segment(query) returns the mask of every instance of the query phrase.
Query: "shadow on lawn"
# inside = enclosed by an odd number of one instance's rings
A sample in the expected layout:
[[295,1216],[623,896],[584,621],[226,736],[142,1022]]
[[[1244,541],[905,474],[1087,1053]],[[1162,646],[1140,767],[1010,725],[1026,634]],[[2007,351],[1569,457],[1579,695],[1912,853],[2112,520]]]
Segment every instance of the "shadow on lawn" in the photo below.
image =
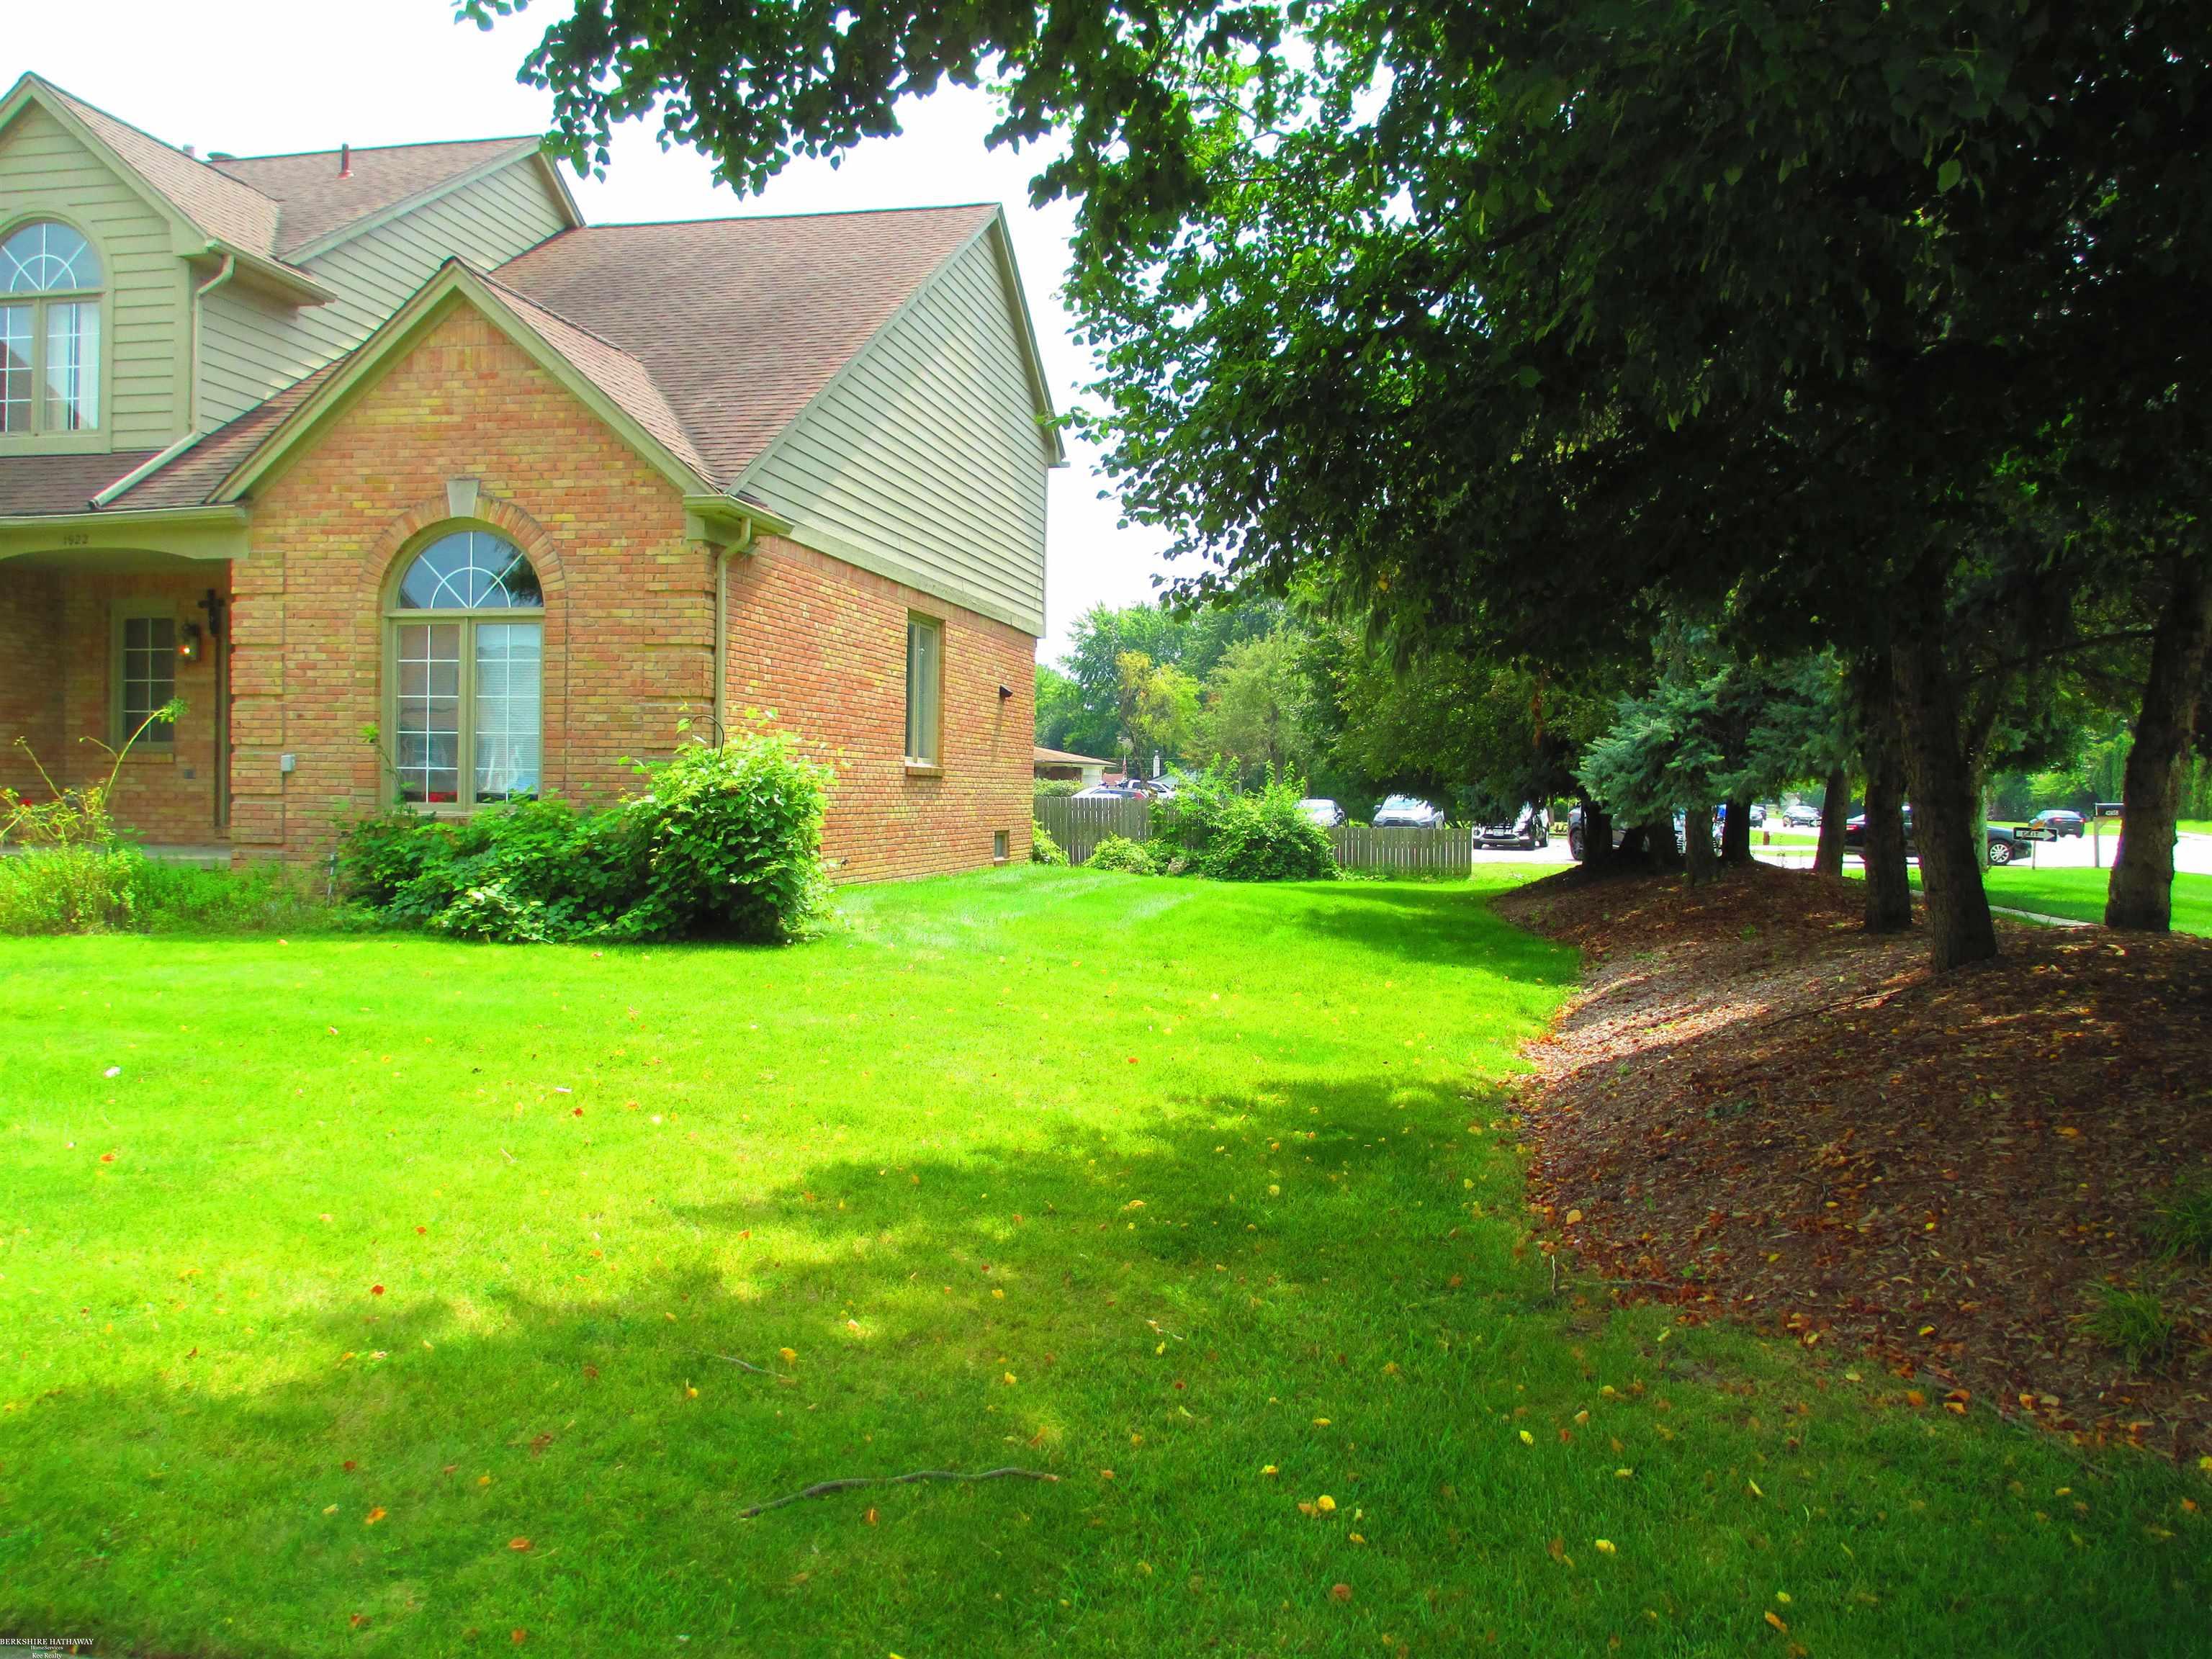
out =
[[[85,1629],[120,1644],[210,1653],[465,1651],[462,1632],[530,1629],[558,1652],[668,1651],[679,1634],[747,1653],[1036,1651],[1093,1620],[1095,1651],[1167,1650],[1209,1625],[1223,1639],[1295,1594],[1284,1629],[1366,1627],[1436,1568],[1468,1517],[1435,1504],[1433,1468],[1401,1470],[1363,1427],[1358,1462],[1307,1417],[1352,1418],[1362,1393],[1411,1340],[1476,1325],[1534,1341],[1559,1328],[1534,1261],[1516,1261],[1517,1221],[1455,1231],[1469,1196],[1511,1204],[1510,1161],[1489,1159],[1472,1194],[1443,1168],[1467,1104],[1436,1086],[1279,1082],[1237,1096],[1178,1101],[1121,1135],[1090,1129],[1039,1151],[997,1148],[890,1164],[829,1159],[763,1197],[673,1211],[654,1270],[627,1294],[599,1297],[585,1249],[574,1300],[461,1285],[416,1306],[334,1315],[293,1339],[316,1356],[310,1379],[232,1393],[214,1351],[110,1387],[65,1389],[0,1420],[0,1630]],[[1382,1604],[1342,1614],[1320,1593],[1343,1568],[1306,1562],[1278,1506],[1251,1507],[1253,1470],[1307,1442],[1337,1479],[1426,1512],[1405,1530],[1433,1556],[1396,1561],[1368,1579]],[[1061,1484],[900,1489],[806,1504],[749,1523],[738,1509],[830,1477],[1012,1464],[1061,1474]],[[1244,1589],[1207,1599],[1153,1593],[1137,1561]],[[1432,1434],[1407,1419],[1406,1441],[1432,1458]],[[1294,1425],[1268,1397],[1304,1402]]]
[[1300,919],[1306,928],[1335,940],[1422,963],[1480,966],[1518,981],[1547,987],[1575,983],[1578,970],[1575,953],[1524,930],[1495,924],[1487,914],[1488,890],[1470,890],[1467,886],[1346,882],[1328,888],[1329,904],[1310,908]]
[[[1961,1548],[1929,1565],[1929,1540],[1977,1528],[2014,1466],[1961,1443],[1930,1455],[1917,1422],[1883,1423],[1811,1390],[1802,1369],[1721,1334],[1650,1343],[1658,1320],[1553,1297],[1521,1229],[1516,1156],[1464,1131],[1498,1106],[1433,1085],[1279,1079],[1238,1094],[1174,1100],[1127,1129],[898,1163],[828,1158],[760,1197],[676,1209],[652,1272],[603,1297],[582,1249],[573,1299],[461,1285],[413,1308],[333,1316],[307,1336],[315,1376],[253,1392],[228,1392],[212,1354],[111,1387],[65,1389],[0,1421],[0,1630],[76,1630],[168,1652],[434,1654],[505,1650],[514,1629],[550,1653],[984,1654],[1376,1650],[1386,1632],[1422,1653],[1467,1651],[1500,1625],[1554,1651],[1600,1651],[1656,1591],[1564,1571],[1543,1540],[1604,1527],[1632,1557],[1667,1561],[1664,1605],[1680,1650],[1737,1650],[1742,1583],[1780,1578],[1807,1601],[1844,1604],[1849,1583],[1879,1583],[1882,1600],[1849,1628],[1863,1649],[1910,1648],[1935,1597],[1962,1650],[1998,1650],[2046,1592],[2040,1565]],[[2070,1572],[2064,1618],[2043,1617],[2050,1653],[2102,1628],[2151,1653],[2185,1630],[2201,1586],[2142,1564],[2124,1498],[2104,1528],[2052,1558]],[[744,1522],[738,1510],[826,1478],[1012,1464],[1062,1479],[847,1493]],[[1674,1436],[1613,1419],[1631,1449],[1567,1441],[1604,1380],[1650,1376],[1675,1399]],[[1822,1510],[1751,1510],[1706,1467],[1720,1435]],[[1846,1449],[1911,1472],[1878,1491],[1827,1472]],[[1328,1490],[1345,1511],[1326,1522],[1299,1516],[1292,1501]],[[1753,1395],[1772,1397],[1775,1431],[1743,1440]],[[1540,1457],[1498,1420],[1509,1407],[1541,1435]],[[1852,1557],[1838,1553],[1831,1504],[1855,1518]],[[1868,1519],[1875,1501],[1899,1504],[1893,1528]],[[1353,1524],[1376,1529],[1384,1548],[1347,1543]]]

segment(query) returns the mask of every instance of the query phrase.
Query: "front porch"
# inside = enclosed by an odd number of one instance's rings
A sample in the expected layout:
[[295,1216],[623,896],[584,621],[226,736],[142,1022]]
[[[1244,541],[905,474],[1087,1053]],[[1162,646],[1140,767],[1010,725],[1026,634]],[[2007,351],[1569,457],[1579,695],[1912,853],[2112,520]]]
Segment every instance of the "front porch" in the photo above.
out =
[[[228,621],[230,562],[137,550],[73,551],[65,544],[0,559],[0,783],[33,800],[49,798],[52,787],[83,787],[116,775],[110,808],[117,822],[156,855],[205,864],[228,862]],[[145,715],[175,698],[185,710],[173,725],[155,723],[117,760]]]

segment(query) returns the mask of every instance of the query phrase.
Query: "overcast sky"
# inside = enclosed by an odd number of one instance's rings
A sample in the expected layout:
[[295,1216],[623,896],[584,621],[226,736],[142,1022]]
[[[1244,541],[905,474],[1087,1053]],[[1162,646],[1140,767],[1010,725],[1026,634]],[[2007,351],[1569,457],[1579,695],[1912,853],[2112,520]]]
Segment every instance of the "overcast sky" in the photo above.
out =
[[[568,10],[562,0],[544,0],[488,33],[453,21],[447,0],[65,0],[64,4],[9,4],[0,85],[28,69],[171,143],[244,155],[538,132],[550,125],[550,97],[516,83],[514,72],[548,22]],[[820,211],[991,200],[1006,206],[1056,404],[1065,410],[1088,371],[1059,299],[1071,216],[1064,204],[1038,213],[1026,204],[1032,160],[984,146],[990,110],[984,96],[952,88],[909,107],[903,135],[864,144],[834,170],[824,162],[797,161],[758,197],[745,200],[712,183],[708,164],[690,151],[661,152],[650,130],[635,125],[618,133],[605,180],[569,179],[591,222],[689,218],[732,213]],[[1145,529],[1121,530],[1092,451],[1070,437],[1070,466],[1051,476],[1048,633],[1040,657],[1058,656],[1073,619],[1094,603],[1130,604],[1150,596],[1160,538]]]

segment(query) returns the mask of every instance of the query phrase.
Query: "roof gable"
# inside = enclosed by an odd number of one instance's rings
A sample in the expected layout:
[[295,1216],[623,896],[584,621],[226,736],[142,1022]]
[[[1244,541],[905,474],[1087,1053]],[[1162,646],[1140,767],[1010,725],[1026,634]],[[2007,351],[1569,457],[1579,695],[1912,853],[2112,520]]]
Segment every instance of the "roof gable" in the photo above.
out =
[[279,205],[262,193],[108,113],[74,97],[33,74],[24,75],[0,108],[0,125],[13,118],[26,102],[35,102],[76,135],[112,159],[119,172],[179,226],[244,254],[273,259]]
[[973,206],[586,228],[562,233],[496,269],[501,283],[585,328],[637,361],[681,416],[716,487],[726,489],[946,262],[994,221],[995,207]]
[[[421,338],[457,305],[470,304],[688,495],[713,490],[685,429],[643,368],[617,348],[453,259],[448,259],[434,276],[353,352],[270,401],[179,457],[170,467],[193,469],[210,502],[234,501],[249,494],[373,381],[384,365]],[[242,430],[245,441],[230,443],[230,465],[210,478],[198,453]],[[169,467],[151,474],[138,488],[160,487]],[[264,412],[281,405],[281,415],[270,421]],[[136,489],[116,504],[131,505]]]

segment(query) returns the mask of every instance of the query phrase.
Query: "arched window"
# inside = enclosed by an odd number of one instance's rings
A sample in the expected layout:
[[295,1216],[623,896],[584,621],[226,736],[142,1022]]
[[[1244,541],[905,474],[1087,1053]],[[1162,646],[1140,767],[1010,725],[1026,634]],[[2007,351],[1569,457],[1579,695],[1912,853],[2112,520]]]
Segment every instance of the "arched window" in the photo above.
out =
[[459,807],[534,796],[540,789],[543,595],[536,574],[520,549],[490,532],[471,529],[447,532],[421,550],[401,572],[388,613],[392,756],[402,802]]
[[0,434],[87,432],[99,426],[100,305],[103,275],[97,255],[80,234],[58,222],[40,221],[22,225],[0,242]]

